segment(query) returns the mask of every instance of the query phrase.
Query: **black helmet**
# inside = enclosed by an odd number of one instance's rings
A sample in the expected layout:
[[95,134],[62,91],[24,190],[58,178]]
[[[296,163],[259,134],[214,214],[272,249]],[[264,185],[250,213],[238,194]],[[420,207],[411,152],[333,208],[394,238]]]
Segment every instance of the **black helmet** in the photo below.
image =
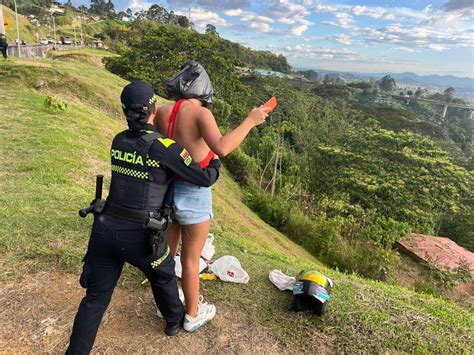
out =
[[297,312],[304,308],[309,308],[313,310],[316,315],[321,316],[326,312],[329,300],[330,300],[330,291],[333,285],[332,280],[315,270],[303,270],[298,276],[296,282],[293,287],[293,293],[294,297],[293,302],[293,310]]
[[190,61],[183,65],[179,73],[178,73],[166,83],[166,91],[171,98],[183,98],[188,99],[193,98],[198,99],[206,105],[212,103],[215,93],[209,77],[206,71],[202,65],[195,61]]

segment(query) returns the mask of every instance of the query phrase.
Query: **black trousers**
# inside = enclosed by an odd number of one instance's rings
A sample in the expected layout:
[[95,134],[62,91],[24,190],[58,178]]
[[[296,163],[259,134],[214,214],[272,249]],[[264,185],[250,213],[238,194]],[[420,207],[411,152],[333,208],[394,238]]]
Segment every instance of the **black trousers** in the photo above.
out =
[[183,305],[179,298],[176,280],[174,259],[170,256],[162,262],[158,270],[153,270],[149,263],[154,260],[147,233],[141,224],[127,221],[103,214],[95,218],[80,281],[81,286],[87,289],[86,295],[82,300],[75,318],[69,346],[65,354],[89,354],[91,350],[103,315],[108,306],[125,261],[137,267],[143,272],[150,282],[156,303],[168,324],[173,325],[182,322],[185,313]]
[[8,57],[8,51],[7,53],[8,47],[8,45],[4,46],[1,47],[2,54],[5,59]]

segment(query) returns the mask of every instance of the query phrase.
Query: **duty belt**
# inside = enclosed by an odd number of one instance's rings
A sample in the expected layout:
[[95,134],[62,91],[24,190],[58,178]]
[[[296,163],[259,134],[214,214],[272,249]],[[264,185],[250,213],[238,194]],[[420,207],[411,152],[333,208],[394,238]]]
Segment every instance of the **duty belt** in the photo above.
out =
[[104,208],[103,213],[110,215],[114,217],[123,219],[134,222],[140,223],[144,224],[149,216],[149,211],[145,210],[127,208],[117,204],[107,201]]

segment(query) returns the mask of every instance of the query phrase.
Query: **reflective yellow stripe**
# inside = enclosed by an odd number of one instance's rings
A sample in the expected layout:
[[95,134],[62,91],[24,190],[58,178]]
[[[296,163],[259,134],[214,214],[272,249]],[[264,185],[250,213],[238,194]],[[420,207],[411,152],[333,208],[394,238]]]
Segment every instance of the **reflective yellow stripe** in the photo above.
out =
[[147,166],[152,167],[160,167],[160,165],[159,161],[158,161],[148,158],[146,161]]
[[112,167],[112,172],[115,172],[123,175],[130,176],[136,178],[148,180],[148,173],[120,166],[112,164],[111,169]]
[[151,263],[152,268],[155,269],[167,258],[170,253],[170,249],[168,245],[165,253],[158,259],[152,262]]
[[175,143],[175,141],[171,139],[167,138],[158,138],[158,142],[159,141],[167,148],[171,145]]

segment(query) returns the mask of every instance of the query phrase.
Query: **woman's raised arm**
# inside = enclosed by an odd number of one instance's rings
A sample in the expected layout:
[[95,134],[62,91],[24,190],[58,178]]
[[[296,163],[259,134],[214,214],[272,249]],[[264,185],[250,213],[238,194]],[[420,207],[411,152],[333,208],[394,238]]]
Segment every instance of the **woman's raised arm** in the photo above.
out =
[[236,149],[242,142],[249,133],[251,129],[263,123],[268,115],[259,108],[254,108],[238,127],[223,136],[222,135],[218,127],[215,119],[212,113],[208,110],[204,110],[206,114],[200,115],[198,123],[201,134],[204,140],[213,152],[220,156],[224,157]]

